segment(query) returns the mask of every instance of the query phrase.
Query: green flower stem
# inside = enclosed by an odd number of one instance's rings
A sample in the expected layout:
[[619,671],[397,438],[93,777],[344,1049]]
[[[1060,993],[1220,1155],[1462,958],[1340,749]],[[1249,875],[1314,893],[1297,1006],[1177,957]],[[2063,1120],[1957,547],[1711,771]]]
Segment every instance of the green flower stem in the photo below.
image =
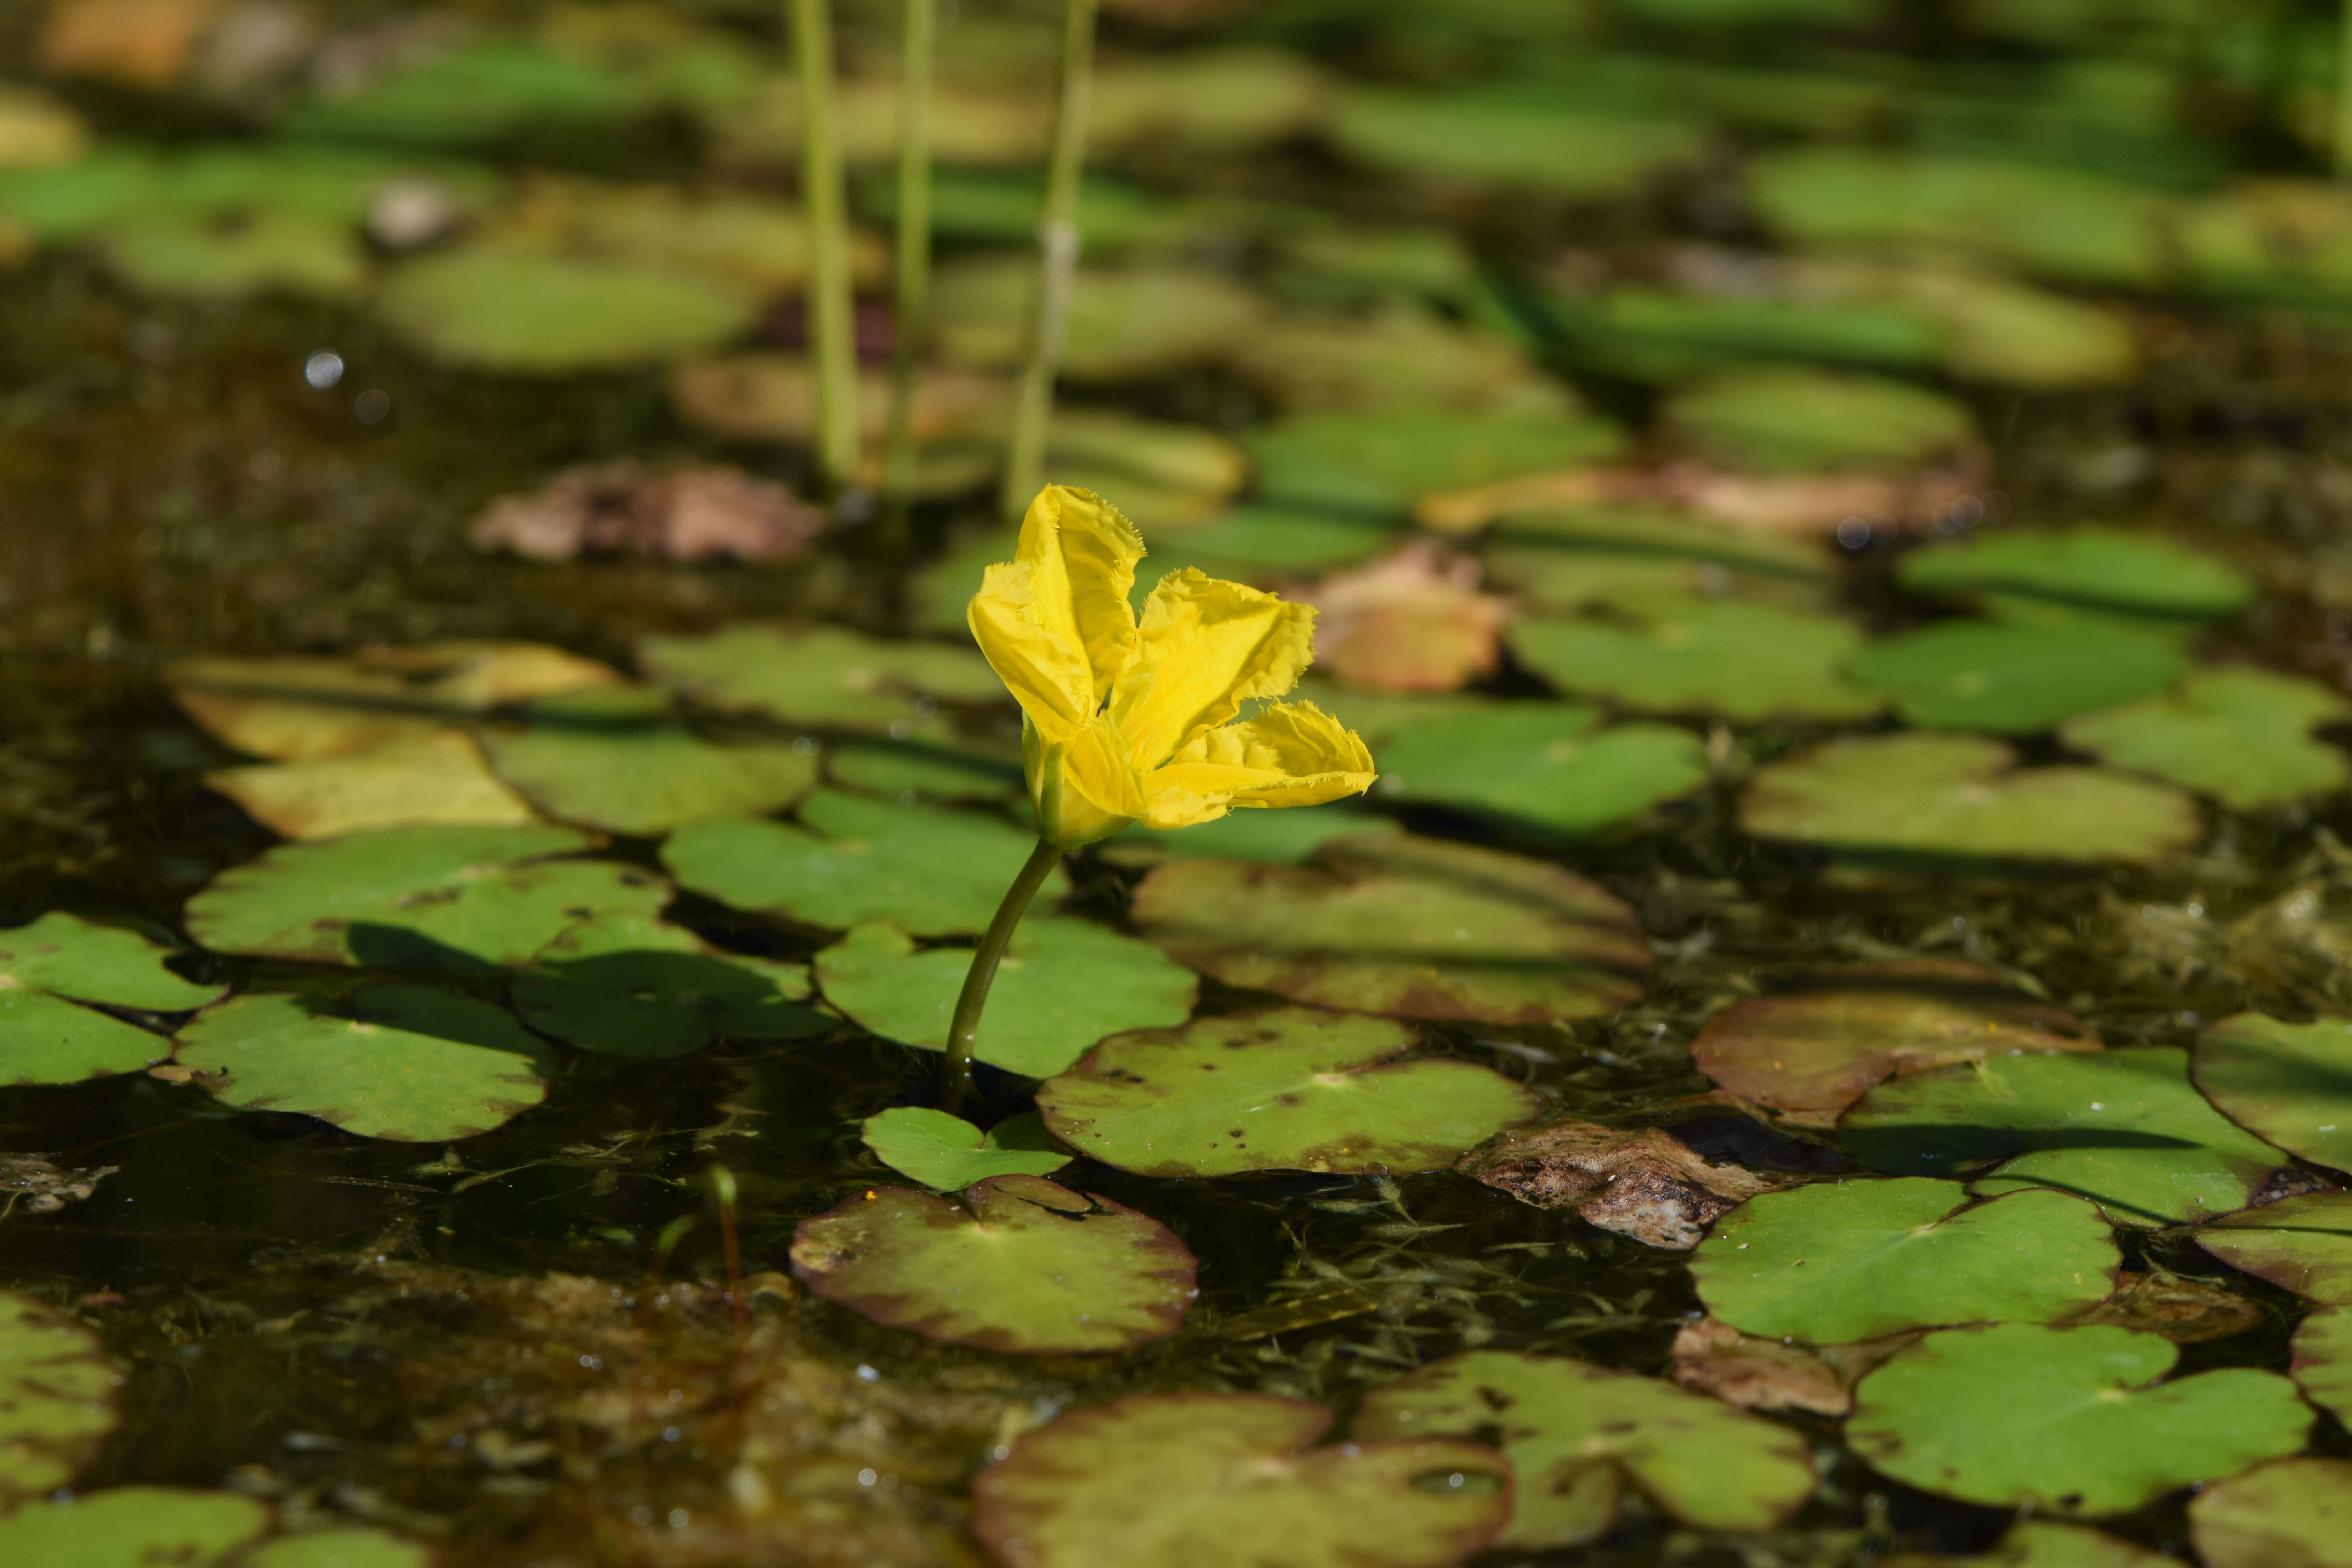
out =
[[827,0],[789,0],[802,106],[803,206],[810,237],[810,265],[805,313],[816,395],[816,455],[825,484],[836,490],[852,481],[857,460],[856,374],[845,188],[835,88],[835,57]]
[[2352,179],[2352,0],[2345,0],[2339,14],[2339,83],[2336,96],[2335,166],[2338,179]]
[[1007,519],[1019,519],[1040,486],[1055,379],[1063,349],[1079,241],[1076,217],[1089,108],[1097,0],[1066,0],[1061,59],[1041,222],[1038,283],[1031,304],[1026,362],[1018,391],[1000,507]]
[[917,454],[913,433],[913,414],[923,341],[926,334],[930,258],[930,153],[928,111],[935,38],[937,0],[905,0],[902,27],[894,313],[895,337],[883,470],[884,518],[892,554],[903,552],[908,510],[915,483]]
[[1020,920],[1037,891],[1062,858],[1063,849],[1041,839],[1008,889],[976,951],[954,1010],[946,1047],[950,1070],[950,1108],[960,1107],[971,1093],[977,1032],[995,973]]

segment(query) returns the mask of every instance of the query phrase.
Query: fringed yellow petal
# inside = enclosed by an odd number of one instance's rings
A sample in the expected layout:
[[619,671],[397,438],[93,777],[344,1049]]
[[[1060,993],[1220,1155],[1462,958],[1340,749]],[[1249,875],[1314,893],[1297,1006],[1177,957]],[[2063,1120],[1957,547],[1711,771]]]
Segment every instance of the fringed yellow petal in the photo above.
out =
[[1040,837],[1066,849],[1109,837],[1143,814],[1144,803],[1138,779],[1125,763],[1119,737],[1106,717],[1097,715],[1059,742],[1045,742],[1034,725],[1024,723],[1024,768],[1031,784],[1033,805]]
[[1224,725],[1196,736],[1176,757],[1144,779],[1145,822],[1159,829],[1192,826],[1222,816],[1232,807],[1276,807],[1322,804],[1368,790],[1376,778],[1370,755],[1360,738],[1310,703],[1275,705],[1253,720]]
[[968,624],[982,653],[1049,743],[1065,740],[1098,710],[1136,658],[1138,633],[1128,597],[1144,546],[1135,529],[1117,510],[1088,491],[1050,485],[1041,491],[1024,517],[1013,562],[988,567],[981,590],[968,606]]
[[1112,710],[1136,768],[1148,772],[1187,748],[1205,731],[1234,718],[1247,700],[1282,695],[1293,687],[1312,658],[1313,608],[1187,568],[1164,576],[1146,601],[1134,665],[1114,695]]

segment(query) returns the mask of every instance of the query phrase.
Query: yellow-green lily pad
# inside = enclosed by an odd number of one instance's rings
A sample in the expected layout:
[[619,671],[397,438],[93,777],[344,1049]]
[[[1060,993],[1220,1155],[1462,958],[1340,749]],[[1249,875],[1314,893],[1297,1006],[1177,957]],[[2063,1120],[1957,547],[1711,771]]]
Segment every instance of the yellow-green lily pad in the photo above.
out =
[[835,626],[797,628],[754,623],[731,626],[697,637],[647,636],[638,642],[637,657],[650,677],[699,702],[725,710],[755,712],[782,721],[886,731],[919,721],[937,700],[978,702],[1002,700],[1003,685],[974,648],[933,643],[884,641]]
[[2114,766],[2157,776],[2206,795],[2234,809],[2250,810],[2339,792],[2352,783],[2352,764],[2341,749],[2313,738],[2313,727],[2352,718],[2352,704],[2318,684],[2248,668],[2195,672],[2169,690],[2122,706],[2080,715],[2060,726],[2065,743]]
[[1565,418],[1553,414],[1478,415],[1412,410],[1393,413],[1339,413],[1302,416],[1253,430],[1245,439],[1259,469],[1259,492],[1264,498],[1290,504],[1362,512],[1400,511],[1422,497],[1546,470],[1591,464],[1615,455],[1624,440],[1618,427],[1594,417]]
[[2352,1311],[2338,1304],[2315,1310],[2297,1325],[2292,1342],[2293,1362],[2289,1372],[2312,1403],[2336,1415],[2340,1422],[2352,1417]]
[[2076,528],[2047,532],[1990,534],[1928,546],[1903,556],[1896,572],[1904,586],[1916,593],[1956,595],[1990,595],[2112,615],[2192,622],[2225,619],[2245,606],[2254,595],[2252,583],[2221,562],[2159,537],[2092,528]]
[[761,302],[756,294],[706,275],[625,261],[566,257],[527,249],[484,247],[437,252],[400,265],[378,292],[377,311],[396,332],[436,359],[469,368],[535,374],[560,374],[646,366],[716,348],[753,324]]
[[684,929],[631,914],[599,916],[574,927],[534,956],[532,966],[517,976],[511,993],[514,1005],[531,1026],[580,1049],[633,1058],[667,1058],[689,1054],[720,1039],[771,1042],[824,1033],[838,1022],[812,1003],[813,986],[805,966],[718,952]]
[[499,774],[550,816],[614,832],[651,837],[696,821],[766,814],[787,806],[816,784],[819,766],[814,750],[782,742],[718,745],[698,735],[671,713],[661,693],[612,686],[542,699],[518,712],[519,728],[493,727],[482,734],[483,746]]
[[2192,1075],[2198,1087],[2225,1115],[2276,1147],[2326,1166],[2352,1170],[2352,1020],[2324,1016],[2301,1024],[2286,1023],[2258,1013],[2241,1013],[2210,1025],[2200,1034],[2192,1053]]
[[1622,597],[1611,616],[1579,619],[1526,619],[1514,624],[1508,635],[1513,648],[1529,668],[1569,693],[1603,697],[1630,709],[1657,712],[1717,713],[1748,722],[1777,718],[1849,720],[1865,717],[1881,706],[1881,698],[1845,678],[1841,669],[1863,647],[1860,630],[1841,617],[1794,612],[1766,605],[1659,595]]
[[2188,661],[2177,646],[2158,637],[2092,626],[2042,626],[1955,619],[1876,642],[1848,663],[1852,678],[1892,700],[1913,725],[2024,734],[2050,728],[2069,718],[2152,696],[2188,672]]
[[331,1529],[274,1539],[240,1560],[236,1568],[434,1568],[435,1553],[430,1546],[380,1531],[362,1529]]
[[184,1564],[211,1568],[268,1531],[271,1510],[259,1500],[237,1493],[130,1485],[91,1492],[62,1501],[32,1503],[0,1518],[0,1561],[51,1568],[147,1568]]
[[50,912],[23,926],[0,931],[0,1083],[64,1083],[142,1068],[171,1053],[169,1041],[86,1004],[161,1012],[184,1012],[216,999],[225,988],[185,981],[163,965],[169,952],[128,931],[96,924],[63,912]]
[[2232,1266],[2285,1289],[2326,1304],[2352,1304],[2352,1193],[2328,1191],[2300,1194],[2222,1217],[2194,1233],[2200,1247]]
[[1665,167],[1695,158],[1703,146],[1703,130],[1690,121],[1612,114],[1565,104],[1559,95],[1500,90],[1424,92],[1357,87],[1343,100],[1330,133],[1341,152],[1360,162],[1396,173],[1494,184],[1575,197],[1627,196]]
[[1663,419],[1696,456],[1728,468],[1770,472],[1800,472],[1848,468],[1909,468],[1951,454],[1974,438],[1974,421],[1966,405],[1944,394],[1891,378],[1790,367],[1727,370],[1670,396],[1663,408]]
[[[118,1423],[117,1398],[122,1377],[96,1334],[57,1311],[26,1296],[0,1293],[0,1507],[18,1507],[65,1487],[92,1459]],[[0,1520],[0,1541],[5,1541],[5,1520]]]
[[868,1117],[861,1124],[861,1138],[868,1149],[886,1164],[935,1190],[956,1191],[992,1176],[1013,1174],[1045,1176],[1067,1164],[1074,1156],[1053,1142],[1038,1115],[1027,1111],[1006,1119],[986,1131],[944,1110],[899,1105]]
[[133,288],[158,294],[218,300],[274,291],[331,299],[348,298],[360,290],[365,278],[365,256],[348,226],[293,212],[260,211],[210,214],[163,210],[120,216],[103,226],[96,237],[100,255],[114,272]]
[[1602,727],[1598,710],[1564,703],[1522,701],[1503,704],[1402,727],[1378,752],[1379,792],[1385,796],[1465,806],[1570,835],[1591,835],[1699,786],[1708,777],[1702,744],[1692,732],[1674,726],[1637,723]]
[[2210,1568],[2329,1568],[2352,1561],[2352,1463],[2338,1458],[2301,1457],[2275,1460],[2202,1489],[2189,1505],[2191,1538],[2200,1560]]

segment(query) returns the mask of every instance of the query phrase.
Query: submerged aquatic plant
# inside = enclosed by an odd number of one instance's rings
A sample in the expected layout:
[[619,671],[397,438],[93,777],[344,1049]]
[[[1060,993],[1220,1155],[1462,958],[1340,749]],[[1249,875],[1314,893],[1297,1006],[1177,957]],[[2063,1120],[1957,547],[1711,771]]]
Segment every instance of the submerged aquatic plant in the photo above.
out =
[[959,1087],[968,1084],[978,1025],[996,968],[1026,905],[1066,851],[1114,835],[1138,820],[1161,831],[1214,821],[1236,808],[1319,805],[1368,790],[1376,777],[1363,740],[1309,702],[1276,702],[1243,720],[1244,704],[1287,693],[1311,663],[1314,608],[1188,568],[1166,574],[1148,596],[1139,621],[1129,597],[1144,548],[1139,533],[1116,508],[1089,491],[1047,485],[1028,507],[1013,562],[990,566],[967,614],[979,647],[1024,710],[1024,762],[1040,841],[1003,900],[978,949],[954,1014],[947,1045]]

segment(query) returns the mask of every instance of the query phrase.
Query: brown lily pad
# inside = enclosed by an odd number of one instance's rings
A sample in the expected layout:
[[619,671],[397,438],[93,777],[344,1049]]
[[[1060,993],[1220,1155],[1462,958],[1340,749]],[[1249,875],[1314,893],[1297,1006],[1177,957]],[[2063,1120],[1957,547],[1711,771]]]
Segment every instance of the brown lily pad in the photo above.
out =
[[510,551],[528,559],[545,562],[570,560],[585,552],[626,552],[686,562],[730,557],[751,562],[783,561],[803,553],[828,524],[825,512],[801,501],[783,487],[723,465],[698,465],[657,472],[630,461],[569,469],[535,492],[496,500],[474,523],[467,537],[478,549]]
[[1851,1412],[1853,1385],[1871,1369],[1918,1337],[1916,1331],[1847,1345],[1810,1346],[1779,1338],[1746,1334],[1717,1319],[1707,1316],[1679,1329],[1670,1351],[1669,1375],[1677,1385],[1749,1410],[1808,1413],[1839,1419]]
[[2255,1326],[2263,1319],[2261,1308],[2244,1297],[2204,1281],[2160,1273],[2127,1274],[2114,1295],[2068,1321],[2069,1326],[2103,1323],[2161,1335],[2176,1343],[2195,1343],[2231,1337]]
[[1493,674],[1500,663],[1500,631],[1508,615],[1508,601],[1476,590],[1481,570],[1475,560],[1417,542],[1378,563],[1328,577],[1305,597],[1321,611],[1316,628],[1316,659],[1319,668],[1356,685],[1387,691],[1451,691]]
[[2223,1216],[2195,1232],[2200,1246],[2230,1265],[2310,1300],[2331,1304],[2352,1304],[2352,1191],[2308,1193]]
[[1507,1131],[1457,1163],[1456,1170],[1539,1208],[1574,1208],[1586,1222],[1656,1247],[1681,1251],[1696,1246],[1709,1223],[1751,1196],[1789,1184],[1787,1179],[1762,1175],[1736,1165],[1713,1164],[1663,1129],[1627,1131],[1571,1119],[1538,1128]]

